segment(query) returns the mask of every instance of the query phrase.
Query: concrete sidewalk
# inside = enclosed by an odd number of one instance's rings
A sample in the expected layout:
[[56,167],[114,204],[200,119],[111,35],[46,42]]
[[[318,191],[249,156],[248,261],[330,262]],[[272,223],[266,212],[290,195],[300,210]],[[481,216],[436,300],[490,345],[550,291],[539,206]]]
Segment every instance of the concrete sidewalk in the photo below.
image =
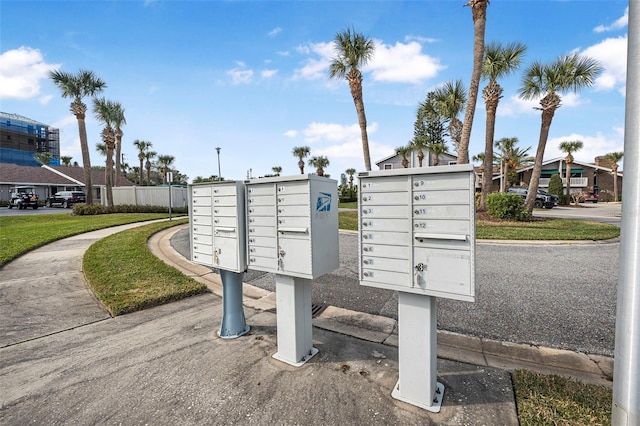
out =
[[[2,379],[0,424],[36,423],[111,424],[116,423],[197,424],[518,424],[510,374],[505,369],[487,366],[491,357],[487,341],[468,351],[460,349],[471,342],[463,336],[439,337],[439,352],[450,350],[452,355],[438,361],[438,378],[446,386],[441,413],[434,414],[391,398],[391,392],[398,375],[395,323],[389,319],[329,308],[314,320],[313,340],[320,353],[300,369],[271,358],[276,351],[277,336],[274,295],[245,285],[245,314],[252,331],[245,336],[227,341],[216,336],[222,317],[221,287],[218,275],[173,253],[169,241],[174,228],[157,235],[148,244],[156,255],[191,276],[208,284],[211,293],[112,319],[86,287],[82,273],[82,257],[86,249],[100,238],[138,224],[98,231],[52,243],[5,265],[0,271],[0,375]],[[547,364],[552,360],[563,366],[568,363],[555,354],[534,360],[548,371],[562,368]],[[501,355],[510,345],[498,344],[494,349],[496,365],[508,359]],[[454,360],[469,357],[470,364]],[[520,356],[533,360],[529,353]]]

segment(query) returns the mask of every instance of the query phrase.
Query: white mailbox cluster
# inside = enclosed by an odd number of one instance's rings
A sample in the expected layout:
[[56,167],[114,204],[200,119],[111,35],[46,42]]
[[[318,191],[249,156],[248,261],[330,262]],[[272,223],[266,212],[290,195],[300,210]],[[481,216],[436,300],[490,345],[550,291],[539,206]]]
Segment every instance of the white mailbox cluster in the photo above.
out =
[[223,181],[214,183],[192,184],[189,193],[190,207],[189,211],[191,228],[192,261],[203,265],[235,272],[244,272],[246,268],[245,194],[243,182],[233,181]]
[[473,171],[464,165],[445,166],[365,172],[359,174],[360,284],[419,294],[471,301],[475,298],[474,260],[475,256],[474,179]]
[[339,264],[338,249],[338,239],[337,190],[336,181],[313,175],[301,175],[297,177],[280,177],[246,180],[247,206],[248,253],[248,265],[250,269],[309,279],[313,279],[338,268]]

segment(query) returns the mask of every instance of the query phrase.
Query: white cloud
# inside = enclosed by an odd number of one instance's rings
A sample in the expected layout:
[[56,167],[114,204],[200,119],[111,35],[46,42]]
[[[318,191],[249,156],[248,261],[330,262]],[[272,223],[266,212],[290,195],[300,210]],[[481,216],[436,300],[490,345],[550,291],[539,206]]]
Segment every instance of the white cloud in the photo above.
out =
[[38,102],[42,105],[46,105],[52,100],[54,96],[50,94],[49,95],[45,95],[40,97],[38,100]]
[[286,57],[290,56],[290,52],[288,51],[277,51],[276,54],[280,56]]
[[509,98],[505,100],[500,102],[497,111],[497,116],[515,116],[519,115],[523,113],[534,114],[539,114],[539,110],[534,109],[540,107],[539,100],[535,99],[531,100],[525,100],[516,95],[514,95]]
[[56,70],[60,67],[60,64],[50,64],[46,63],[40,51],[31,47],[22,47],[4,52],[0,56],[0,99],[4,98],[27,99],[40,95],[40,81],[48,78],[49,71]]
[[[376,39],[375,44],[375,51],[370,63],[363,68],[363,72],[370,72],[374,81],[400,83],[410,83],[415,84],[434,77],[445,68],[438,59],[423,53],[421,44],[415,41],[404,43],[397,42],[393,45],[387,45]],[[307,58],[303,63],[304,65],[294,71],[294,78],[301,79],[310,79],[327,78],[329,66],[335,55],[334,42],[329,43],[317,43],[298,46],[297,52],[304,55],[315,55],[316,57]]]
[[[356,138],[356,139],[360,139],[360,128],[358,124],[346,125],[331,123],[323,123],[313,122],[304,129],[305,141],[312,143],[326,141],[332,142],[343,141]],[[377,124],[374,123],[368,127],[368,132],[377,130]]]
[[392,46],[377,41],[374,56],[370,64],[364,70],[371,70],[375,81],[379,81],[401,83],[411,83],[415,84],[434,77],[442,70],[447,67],[441,65],[439,59],[430,56],[426,54],[422,53],[422,45],[417,42],[413,41],[406,44],[398,42]]
[[287,130],[283,135],[287,137],[292,138],[296,137],[298,135],[298,131],[296,130]]
[[269,38],[270,37],[274,37],[280,33],[282,32],[282,28],[278,27],[276,27],[268,33]]
[[266,69],[261,71],[261,77],[267,79],[265,78],[270,78],[277,74],[278,70],[270,69]]
[[614,38],[608,38],[597,44],[589,47],[581,53],[599,61],[604,68],[603,73],[596,79],[595,86],[596,90],[610,90],[625,85],[626,79],[627,51],[627,35]]
[[407,42],[416,41],[422,44],[429,43],[434,43],[438,41],[438,39],[434,38],[429,38],[421,36],[407,35],[404,40]]
[[628,6],[625,10],[624,15],[609,25],[600,25],[594,28],[594,32],[599,32],[597,33],[611,31],[623,28],[628,25],[628,15],[629,11]]
[[560,143],[566,141],[574,141],[578,140],[583,142],[583,148],[573,154],[574,158],[579,161],[587,163],[593,163],[596,157],[611,152],[623,150],[623,142],[621,138],[616,137],[612,139],[599,132],[594,136],[591,136],[574,133],[564,136],[556,138],[550,138],[547,142],[545,152],[545,159],[549,159],[561,157],[563,158],[567,155],[559,149]]
[[236,69],[232,69],[227,71],[227,75],[229,75],[232,79],[232,83],[235,85],[246,84],[250,84],[252,81],[252,79],[254,72],[251,70]]

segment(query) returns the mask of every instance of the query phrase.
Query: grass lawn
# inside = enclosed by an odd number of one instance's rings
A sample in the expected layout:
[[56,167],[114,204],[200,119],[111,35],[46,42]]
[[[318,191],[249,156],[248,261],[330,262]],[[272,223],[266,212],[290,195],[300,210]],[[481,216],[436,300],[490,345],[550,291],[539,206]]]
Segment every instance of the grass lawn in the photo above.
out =
[[157,219],[168,218],[168,214],[158,214],[154,213],[136,214],[131,213],[123,214],[72,216],[66,213],[55,214],[18,216],[0,216],[0,267],[20,255],[28,251],[54,241],[71,236],[87,232],[119,225]]
[[169,266],[152,254],[147,247],[147,240],[155,233],[167,228],[189,222],[185,219],[160,222],[146,225],[121,232],[102,239],[91,246],[83,258],[83,269],[87,280],[94,293],[108,309],[112,316],[116,316],[169,302],[208,291],[206,285],[184,275],[174,268]]

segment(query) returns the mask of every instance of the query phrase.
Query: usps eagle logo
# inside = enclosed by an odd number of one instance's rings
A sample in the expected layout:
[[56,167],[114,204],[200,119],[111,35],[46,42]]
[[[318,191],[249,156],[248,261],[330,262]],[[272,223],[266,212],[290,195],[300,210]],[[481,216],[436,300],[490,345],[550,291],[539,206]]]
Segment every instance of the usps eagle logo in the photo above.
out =
[[330,193],[324,193],[320,192],[317,199],[316,211],[319,212],[327,212],[331,210],[331,199],[332,197]]

